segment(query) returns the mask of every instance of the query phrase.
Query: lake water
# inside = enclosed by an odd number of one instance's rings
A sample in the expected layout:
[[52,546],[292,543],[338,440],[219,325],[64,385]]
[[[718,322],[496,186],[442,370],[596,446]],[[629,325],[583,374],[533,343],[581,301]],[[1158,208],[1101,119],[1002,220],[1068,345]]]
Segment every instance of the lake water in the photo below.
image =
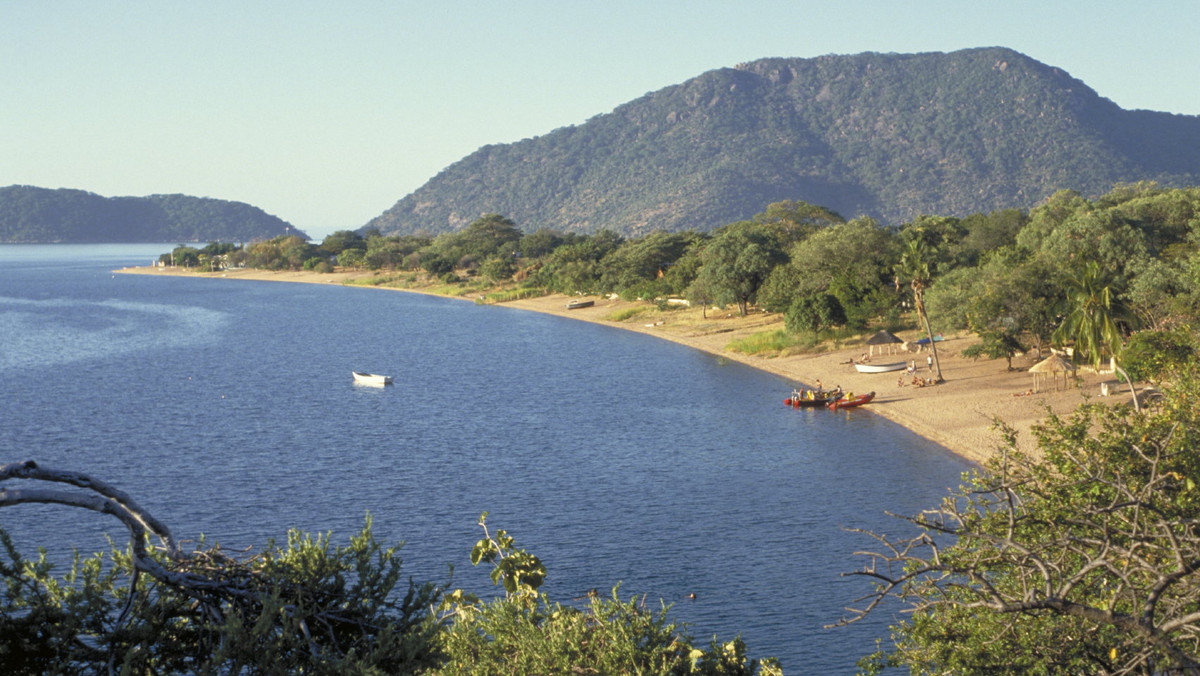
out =
[[[753,657],[778,656],[789,674],[845,674],[887,634],[886,616],[847,629],[822,629],[869,586],[838,574],[861,565],[851,553],[869,542],[844,528],[903,529],[883,512],[913,513],[936,504],[969,465],[946,450],[866,411],[791,410],[781,403],[794,384],[766,373],[637,333],[513,309],[384,290],[303,284],[113,275],[116,267],[147,264],[173,244],[107,246],[0,246],[0,464],[32,458],[48,466],[87,472],[125,489],[184,540],[203,534],[227,547],[259,545],[294,526],[345,541],[371,513],[381,541],[404,540],[405,573],[419,580],[444,581],[453,564],[455,586],[488,594],[487,571],[468,564],[480,512],[543,560],[549,572],[545,591],[560,602],[621,583],[621,598],[644,595],[667,602],[700,642],[743,634]],[[104,533],[126,537],[114,520],[66,508],[23,506],[0,510],[0,523],[25,547],[105,549]],[[351,369],[392,374],[397,385],[379,389],[352,384]]]

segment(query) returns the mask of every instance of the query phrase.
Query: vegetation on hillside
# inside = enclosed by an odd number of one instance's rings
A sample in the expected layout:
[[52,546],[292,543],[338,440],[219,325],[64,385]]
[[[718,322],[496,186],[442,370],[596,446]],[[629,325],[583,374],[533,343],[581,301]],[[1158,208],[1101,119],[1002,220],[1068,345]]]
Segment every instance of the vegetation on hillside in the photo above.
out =
[[1063,188],[1093,198],[1121,182],[1153,180],[1167,186],[1200,185],[1200,118],[1145,111],[1125,111],[1064,72],[1006,48],[980,48],[949,53],[832,55],[808,59],[766,59],[712,71],[644,96],[580,124],[510,144],[485,146],[450,166],[365,226],[387,234],[438,233],[462,229],[479,213],[501,213],[531,227],[588,234],[607,229],[631,238],[657,231],[707,231],[751,216],[765,204],[793,198],[824,205],[850,218],[867,217],[893,226],[932,213],[960,217],[1014,207],[1026,210]]
[[286,222],[245,203],[180,195],[153,195],[145,197],[104,197],[80,190],[60,189],[56,190],[17,185],[0,188],[0,243],[104,243],[198,241],[246,242],[286,234],[305,235]]

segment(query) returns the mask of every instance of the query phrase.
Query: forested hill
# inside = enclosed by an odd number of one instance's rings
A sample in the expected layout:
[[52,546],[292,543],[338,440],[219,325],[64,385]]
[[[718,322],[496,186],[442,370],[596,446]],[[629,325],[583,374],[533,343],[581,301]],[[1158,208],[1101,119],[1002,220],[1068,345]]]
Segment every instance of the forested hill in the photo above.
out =
[[458,230],[483,213],[502,213],[528,232],[543,227],[584,233],[606,227],[631,236],[654,230],[708,229],[753,216],[770,203],[790,198],[829,207],[847,218],[865,215],[896,225],[921,214],[960,216],[1012,207],[1027,208],[1060,189],[1074,189],[1090,197],[1109,191],[1115,184],[1154,179],[1165,186],[1200,185],[1200,117],[1124,110],[1061,70],[1001,47],[942,53],[829,56],[807,59],[772,58],[717,70],[649,94],[581,124],[511,144],[486,146],[452,165],[368,224],[388,234]]
[[106,197],[80,190],[14,186],[0,188],[0,243],[73,243],[202,242],[211,241],[244,242],[289,234],[308,236],[283,220],[245,203],[175,194],[140,197]]

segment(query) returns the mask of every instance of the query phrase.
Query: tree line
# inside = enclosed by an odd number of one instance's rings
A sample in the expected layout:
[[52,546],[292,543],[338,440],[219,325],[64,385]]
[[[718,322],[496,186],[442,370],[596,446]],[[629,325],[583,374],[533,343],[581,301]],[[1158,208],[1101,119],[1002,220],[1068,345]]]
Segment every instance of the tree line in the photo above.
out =
[[1005,209],[963,217],[923,216],[893,228],[864,217],[847,220],[830,209],[800,201],[776,202],[749,220],[731,223],[712,231],[655,232],[631,239],[605,229],[589,235],[542,229],[526,233],[504,215],[486,214],[458,232],[432,236],[336,231],[318,245],[289,235],[240,246],[213,243],[202,249],[182,246],[161,257],[165,264],[329,271],[338,268],[423,273],[443,282],[512,288],[532,293],[617,295],[628,300],[687,299],[699,305],[735,306],[742,315],[754,308],[784,314],[788,330],[815,342],[833,328],[862,332],[873,326],[899,327],[914,308],[925,332],[970,330],[983,338],[977,353],[1008,358],[1021,351],[1071,344],[1082,361],[1113,358],[1126,341],[1162,340],[1160,333],[1195,323],[1200,311],[1200,188],[1167,189],[1150,182],[1120,186],[1092,201],[1073,191],[1060,191],[1032,210]]

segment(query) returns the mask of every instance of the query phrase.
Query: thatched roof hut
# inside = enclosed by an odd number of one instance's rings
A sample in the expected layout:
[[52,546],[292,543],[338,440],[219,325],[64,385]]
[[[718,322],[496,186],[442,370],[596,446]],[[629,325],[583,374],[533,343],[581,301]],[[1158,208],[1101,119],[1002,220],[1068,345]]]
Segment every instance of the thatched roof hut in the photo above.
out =
[[1069,378],[1077,368],[1071,362],[1061,355],[1055,354],[1030,367],[1029,372],[1034,375],[1034,391],[1040,391],[1040,384],[1048,374],[1052,380],[1056,390],[1059,390],[1058,377],[1061,373],[1063,386],[1067,386]]
[[896,350],[896,346],[905,342],[893,334],[885,330],[881,330],[869,338],[866,342],[870,347],[870,354],[873,354],[874,347],[879,346],[882,354],[885,346],[889,347],[889,354],[894,354]]

